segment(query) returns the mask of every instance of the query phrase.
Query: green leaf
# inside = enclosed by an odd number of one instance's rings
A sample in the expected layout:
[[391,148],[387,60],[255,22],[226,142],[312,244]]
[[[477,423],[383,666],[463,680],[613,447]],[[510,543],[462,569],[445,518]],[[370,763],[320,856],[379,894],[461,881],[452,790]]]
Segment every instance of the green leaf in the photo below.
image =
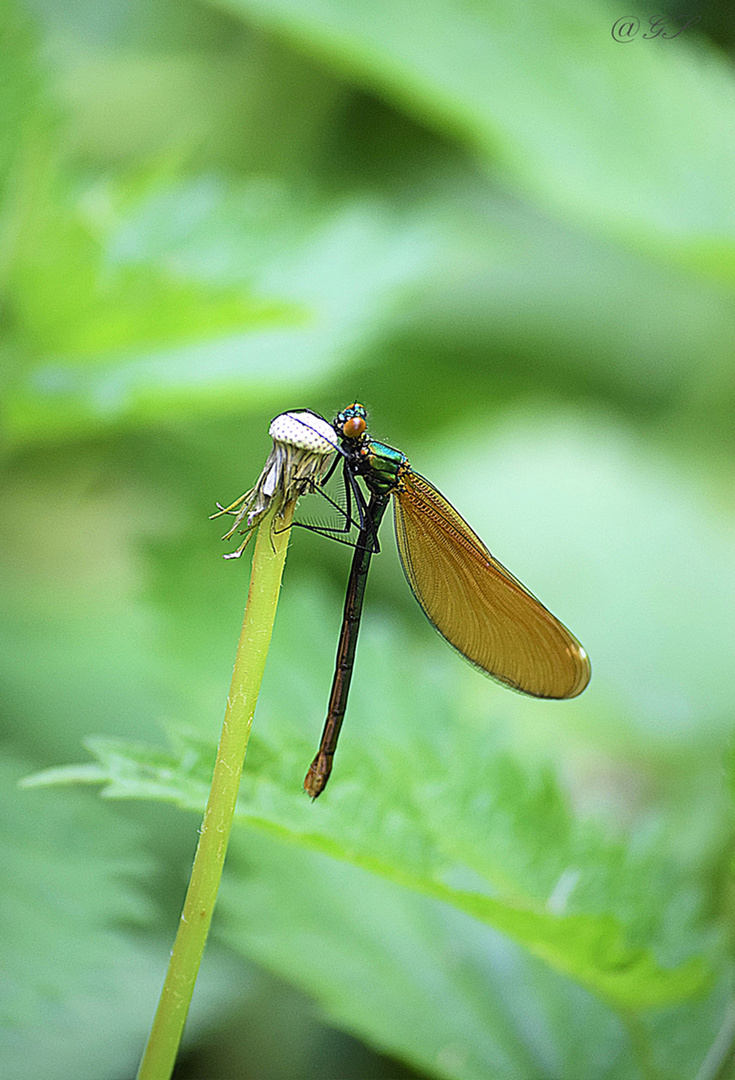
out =
[[659,257],[732,284],[735,273],[735,159],[733,79],[727,60],[690,30],[673,40],[645,40],[646,17],[638,40],[624,45],[614,42],[611,31],[621,12],[613,4],[541,0],[520,5],[432,0],[422,5],[331,0],[225,0],[226,6],[318,57],[322,63],[389,99],[414,116],[463,141],[490,168],[556,213]]
[[15,172],[27,135],[39,105],[41,79],[35,60],[34,39],[29,21],[22,10],[11,0],[6,0],[0,11],[0,53],[3,57],[3,68],[0,80],[0,125],[3,135],[0,145],[0,204],[3,211],[7,211],[8,201],[8,182]]
[[517,1080],[540,1076],[583,1077],[587,1080],[636,1080],[658,1074],[686,1080],[696,1074],[730,1007],[730,984],[726,976],[709,996],[641,1018],[619,1014],[503,936],[451,908],[348,865],[267,840],[252,830],[233,838],[232,857],[220,897],[220,932],[229,944],[315,996],[331,1019],[375,1046],[431,1074],[458,1080],[483,1080],[490,1075]]
[[[677,963],[690,948],[652,914],[674,888],[665,867],[631,856],[585,827],[575,827],[549,777],[540,782],[526,776],[510,759],[479,739],[476,725],[453,715],[451,749],[443,725],[451,703],[423,670],[424,689],[413,693],[415,713],[420,719],[422,738],[409,720],[398,733],[376,723],[340,763],[340,775],[319,805],[310,810],[299,783],[310,756],[298,733],[285,724],[270,738],[256,738],[238,806],[239,820],[374,873],[390,881],[446,903],[510,937],[558,972],[566,974],[621,1010],[675,1002],[702,991],[708,972],[701,958]],[[83,778],[94,783],[105,773],[104,794],[112,797],[157,798],[201,812],[206,798],[212,751],[192,735],[178,735],[176,756],[101,738],[89,743],[99,765]],[[40,775],[34,782],[79,780],[77,769]],[[662,965],[656,961],[650,947],[653,938],[670,959]],[[400,700],[399,671],[391,679],[392,700]],[[628,891],[638,882],[637,904],[630,910]],[[483,777],[482,789],[476,788],[478,771]],[[637,923],[638,912],[645,913],[643,925]]]
[[[247,763],[238,820],[252,829],[234,844],[218,919],[228,942],[317,997],[335,1021],[384,1050],[448,1077],[471,1078],[502,1067],[508,1077],[534,1075],[543,1059],[557,1061],[555,1075],[567,1075],[561,1062],[585,1060],[584,1076],[638,1076],[634,1061],[644,1039],[662,1054],[667,1040],[634,1032],[641,1011],[669,1006],[650,1020],[654,1030],[672,1022],[688,1029],[687,1061],[703,1056],[725,1006],[721,991],[699,1004],[710,978],[704,956],[670,967],[670,961],[698,945],[689,910],[681,911],[682,881],[654,851],[634,853],[573,822],[549,776],[532,779],[500,752],[478,754],[478,732],[455,719],[460,737],[475,746],[454,746],[455,765],[441,781],[426,749],[410,772],[397,773],[400,741],[377,732],[339,763],[340,772],[321,801],[310,807],[297,785],[309,750],[289,731],[280,746],[257,738]],[[191,735],[177,736],[175,756],[101,739],[93,745],[111,797],[157,798],[202,812],[213,749]],[[435,741],[430,695],[414,695],[427,737]],[[74,780],[79,774],[55,770],[46,779]],[[468,771],[483,778],[482,790],[469,789]],[[654,960],[654,951],[669,957],[665,966]],[[267,837],[290,840],[285,849]]]
[[[30,767],[13,759],[5,747],[0,768],[0,844],[4,869],[0,881],[3,933],[0,943],[0,1073],[4,1080],[114,1080],[134,1074],[149,1029],[175,926],[161,920],[159,905],[166,884],[165,862],[156,864],[150,854],[152,833],[132,822],[85,792],[67,790],[48,792],[22,790],[17,781]],[[190,1040],[249,990],[240,964],[235,981],[232,964],[214,949],[202,971],[187,1030]],[[175,911],[181,888],[177,867]]]
[[374,201],[357,199],[327,210],[304,205],[271,185],[242,186],[204,177],[190,182],[153,180],[142,193],[132,184],[110,189],[101,185],[72,198],[51,178],[32,203],[33,213],[19,225],[11,284],[23,347],[38,359],[15,381],[4,403],[6,432],[16,441],[73,435],[102,426],[222,408],[230,410],[273,397],[287,376],[292,393],[343,366],[376,332],[424,267],[435,244],[419,220],[391,212]]
[[233,839],[232,861],[220,895],[219,933],[229,945],[281,975],[317,999],[330,1019],[376,1047],[433,1076],[470,1080],[496,1076],[511,1080],[545,1076],[599,1078],[637,1076],[623,1025],[605,1005],[497,932],[447,906],[351,866],[264,838],[250,830]]
[[6,754],[0,769],[3,872],[0,887],[3,921],[0,1005],[0,1069],[5,1080],[28,1080],[32,1077],[111,1079],[132,1072],[152,1004],[149,989],[161,960],[132,934],[120,930],[121,924],[140,927],[149,921],[153,909],[130,879],[150,870],[150,862],[140,854],[135,828],[79,792],[34,793],[19,791],[16,785],[22,770]]

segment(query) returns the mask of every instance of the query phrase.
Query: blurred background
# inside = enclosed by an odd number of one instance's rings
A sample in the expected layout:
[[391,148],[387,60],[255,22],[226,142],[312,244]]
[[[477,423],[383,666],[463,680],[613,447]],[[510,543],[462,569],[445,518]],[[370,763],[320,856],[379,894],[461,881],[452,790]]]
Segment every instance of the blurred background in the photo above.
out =
[[[373,568],[350,708],[330,789],[312,806],[300,792],[328,698],[350,550],[301,530],[294,536],[246,774],[243,811],[176,1075],[181,1080],[550,1077],[724,1077],[733,1033],[730,963],[732,814],[726,783],[733,722],[735,311],[735,15],[704,1],[640,11],[582,0],[530,0],[516,5],[468,0],[71,0],[5,0],[0,11],[1,630],[3,983],[0,1071],[9,1080],[129,1080],[147,1035],[183,898],[247,591],[249,561],[223,562],[222,525],[207,516],[251,487],[269,451],[269,419],[288,408],[310,408],[328,417],[357,398],[369,408],[372,434],[396,447],[451,500],[493,551],[584,643],[594,664],[591,687],[573,703],[536,702],[484,680],[444,646],[422,615],[402,577],[389,528]],[[630,941],[672,968],[696,954],[710,973],[696,991],[634,1029],[624,1008],[527,941],[398,880],[402,859],[419,866],[422,848],[464,868],[454,883],[527,908],[615,914]],[[155,800],[103,801],[97,788],[18,789],[17,780],[41,769],[91,760],[82,743],[92,735],[157,749],[175,782]],[[177,781],[200,753],[201,790]],[[389,782],[377,778],[375,761],[393,753]]]

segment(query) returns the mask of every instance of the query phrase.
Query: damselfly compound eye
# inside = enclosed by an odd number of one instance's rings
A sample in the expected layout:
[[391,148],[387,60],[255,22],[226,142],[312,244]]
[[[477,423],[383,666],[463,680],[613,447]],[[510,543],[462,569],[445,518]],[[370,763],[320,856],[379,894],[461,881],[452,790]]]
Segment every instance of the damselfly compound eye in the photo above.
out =
[[344,423],[342,427],[342,433],[345,438],[352,439],[359,438],[365,431],[367,426],[364,418],[355,416],[351,418]]

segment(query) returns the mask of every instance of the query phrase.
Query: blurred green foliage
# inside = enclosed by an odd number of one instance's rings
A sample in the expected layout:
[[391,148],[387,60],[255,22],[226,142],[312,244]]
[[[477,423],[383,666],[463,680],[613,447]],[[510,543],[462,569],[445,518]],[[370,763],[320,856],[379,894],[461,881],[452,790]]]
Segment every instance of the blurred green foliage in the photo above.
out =
[[[3,900],[0,1072],[10,1080],[122,1079],[133,1075],[165,969],[206,792],[247,586],[246,563],[224,563],[211,509],[248,488],[268,452],[267,422],[283,409],[308,406],[328,416],[357,397],[370,408],[372,432],[397,447],[454,502],[499,558],[575,630],[593,657],[593,684],[576,702],[529,701],[488,683],[445,648],[420,614],[402,577],[389,534],[374,567],[346,729],[329,791],[312,806],[299,790],[324,717],[350,551],[300,530],[294,537],[210,951],[196,993],[178,1078],[365,1078],[716,1078],[732,1067],[732,792],[725,779],[733,716],[735,314],[735,118],[731,15],[701,6],[702,22],[677,36],[645,38],[648,10],[635,40],[618,45],[610,30],[624,12],[605,2],[433,0],[230,0],[226,3],[10,0],[0,8],[0,439],[4,512],[0,518]],[[19,789],[18,778],[48,767],[74,785]]]

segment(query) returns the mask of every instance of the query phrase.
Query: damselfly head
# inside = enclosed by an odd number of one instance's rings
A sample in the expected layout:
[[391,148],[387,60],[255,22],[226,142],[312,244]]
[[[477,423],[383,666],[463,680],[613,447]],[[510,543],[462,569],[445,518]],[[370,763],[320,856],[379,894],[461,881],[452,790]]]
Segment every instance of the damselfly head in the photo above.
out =
[[364,406],[358,403],[354,403],[337,414],[334,423],[334,428],[341,437],[352,440],[359,439],[367,430],[367,412]]

